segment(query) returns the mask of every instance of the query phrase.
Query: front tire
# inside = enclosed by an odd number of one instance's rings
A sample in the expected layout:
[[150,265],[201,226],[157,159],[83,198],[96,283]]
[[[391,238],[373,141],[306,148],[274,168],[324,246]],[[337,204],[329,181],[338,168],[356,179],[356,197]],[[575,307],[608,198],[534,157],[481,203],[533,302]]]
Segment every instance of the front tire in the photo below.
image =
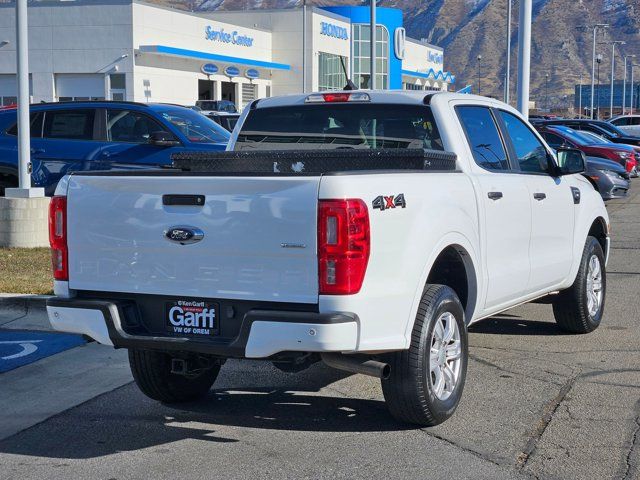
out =
[[176,403],[193,401],[206,395],[216,379],[220,370],[220,365],[216,364],[189,376],[175,374],[171,372],[171,357],[168,353],[157,351],[129,349],[129,357],[130,367],[135,381],[140,390],[149,398],[166,403]]
[[468,359],[468,343],[463,307],[455,292],[449,287],[442,285],[427,285],[423,293],[414,325],[409,349],[389,354],[387,360],[391,368],[389,378],[382,381],[382,389],[387,406],[393,417],[400,421],[425,426],[434,426],[447,420],[454,412],[460,400],[464,386]]
[[588,236],[586,242],[577,276],[572,286],[559,294],[553,305],[554,316],[559,327],[566,332],[581,334],[588,333],[596,329],[599,325],[603,315],[606,292],[606,274],[604,253],[600,244],[595,237]]

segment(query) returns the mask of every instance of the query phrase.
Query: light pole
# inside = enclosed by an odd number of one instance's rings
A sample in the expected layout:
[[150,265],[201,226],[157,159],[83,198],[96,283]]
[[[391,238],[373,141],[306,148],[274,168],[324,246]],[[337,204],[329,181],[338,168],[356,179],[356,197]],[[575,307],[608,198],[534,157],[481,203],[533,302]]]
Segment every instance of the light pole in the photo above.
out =
[[597,66],[597,110],[596,119],[600,120],[600,82],[599,73],[600,63],[602,62],[602,58],[603,58],[601,54],[598,54],[596,58]]
[[613,99],[614,91],[615,69],[615,49],[616,45],[623,45],[627,42],[616,40],[614,40],[610,42],[606,42],[603,44],[611,44],[612,48],[611,63],[611,75],[610,80],[611,78],[610,93],[610,108],[609,117],[613,117]]
[[307,41],[306,36],[307,35],[306,28],[306,0],[303,0],[302,11],[302,92],[306,93],[307,74],[306,61],[306,45]]
[[509,104],[510,100],[510,69],[511,57],[510,53],[511,45],[511,20],[512,0],[507,0],[507,15],[506,38],[506,63],[505,84],[504,99],[504,103]]
[[519,47],[518,56],[518,84],[517,93],[518,95],[517,108],[526,119],[529,113],[529,96],[530,74],[530,61],[532,14],[532,0],[520,0],[519,17],[519,34],[518,43]]
[[550,111],[549,102],[548,92],[549,80],[549,73],[546,73],[545,76],[545,105],[547,110]]
[[478,95],[481,95],[481,65],[482,55],[477,55],[477,65],[478,85]]
[[17,112],[18,124],[19,189],[6,189],[5,193],[6,197],[41,197],[45,195],[43,189],[32,189],[31,178],[30,116],[28,48],[28,31],[27,0],[17,0],[15,9],[16,13],[16,41],[18,100]]
[[370,59],[370,89],[373,90],[376,88],[376,0],[370,0]]
[[594,93],[596,62],[596,36],[598,28],[607,28],[610,26],[607,24],[596,24],[592,27],[582,26],[577,28],[582,29],[589,28],[593,28],[593,34],[592,57],[592,63],[591,86],[591,101],[590,118],[593,119],[594,107]]
[[630,108],[630,114],[633,115],[634,101],[634,79],[633,81],[634,73],[634,66],[638,66],[632,62],[630,66],[631,72],[630,80],[631,82],[631,87]]
[[579,114],[578,118],[582,119],[582,73],[580,74],[579,87]]
[[624,58],[624,70],[623,85],[622,112],[623,116],[625,114],[626,100],[626,91],[627,69],[627,58],[634,58],[637,56],[634,54],[630,55],[625,55]]

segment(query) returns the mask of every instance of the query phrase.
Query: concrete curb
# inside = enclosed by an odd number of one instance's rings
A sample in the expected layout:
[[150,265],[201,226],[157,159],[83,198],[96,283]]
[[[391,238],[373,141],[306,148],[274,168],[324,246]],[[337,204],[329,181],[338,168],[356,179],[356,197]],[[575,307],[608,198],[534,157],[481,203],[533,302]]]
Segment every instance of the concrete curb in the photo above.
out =
[[0,308],[24,309],[27,310],[40,309],[44,310],[46,307],[46,301],[53,296],[49,295],[19,294],[14,294],[0,293]]

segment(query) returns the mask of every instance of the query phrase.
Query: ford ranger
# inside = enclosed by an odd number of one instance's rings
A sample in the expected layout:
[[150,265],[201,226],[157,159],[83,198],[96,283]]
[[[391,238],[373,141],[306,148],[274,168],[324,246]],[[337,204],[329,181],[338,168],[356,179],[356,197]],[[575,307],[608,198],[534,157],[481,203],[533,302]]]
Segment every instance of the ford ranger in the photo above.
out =
[[584,156],[580,151],[560,148],[555,153],[519,113],[507,105],[484,97],[446,93],[353,90],[257,99],[242,114],[225,153],[185,153],[174,156],[173,168],[156,171],[78,172],[63,178],[51,203],[50,230],[56,296],[47,302],[48,315],[55,329],[83,334],[103,344],[128,349],[133,377],[144,394],[163,402],[189,401],[206,395],[228,358],[265,359],[285,371],[300,371],[318,360],[341,370],[379,377],[389,411],[399,421],[432,426],[451,417],[462,395],[468,362],[468,325],[534,299],[551,304],[560,330],[586,334],[599,326],[604,312],[610,222],[600,196],[583,176]]

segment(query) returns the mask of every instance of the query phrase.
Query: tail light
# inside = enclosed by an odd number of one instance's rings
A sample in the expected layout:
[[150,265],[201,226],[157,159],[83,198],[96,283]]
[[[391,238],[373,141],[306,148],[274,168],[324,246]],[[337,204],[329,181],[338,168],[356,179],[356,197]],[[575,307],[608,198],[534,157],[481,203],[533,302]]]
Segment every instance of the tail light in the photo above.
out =
[[636,161],[631,159],[626,159],[625,164],[625,170],[628,172],[632,172],[634,165],[635,167]]
[[340,200],[319,200],[318,227],[319,293],[327,295],[345,295],[358,293],[362,286],[368,262],[370,250],[370,229],[368,212],[366,204],[361,199],[344,199]]
[[67,237],[67,198],[62,196],[54,196],[51,200],[49,211],[49,239],[52,252],[52,261],[54,280],[68,280],[68,260]]

